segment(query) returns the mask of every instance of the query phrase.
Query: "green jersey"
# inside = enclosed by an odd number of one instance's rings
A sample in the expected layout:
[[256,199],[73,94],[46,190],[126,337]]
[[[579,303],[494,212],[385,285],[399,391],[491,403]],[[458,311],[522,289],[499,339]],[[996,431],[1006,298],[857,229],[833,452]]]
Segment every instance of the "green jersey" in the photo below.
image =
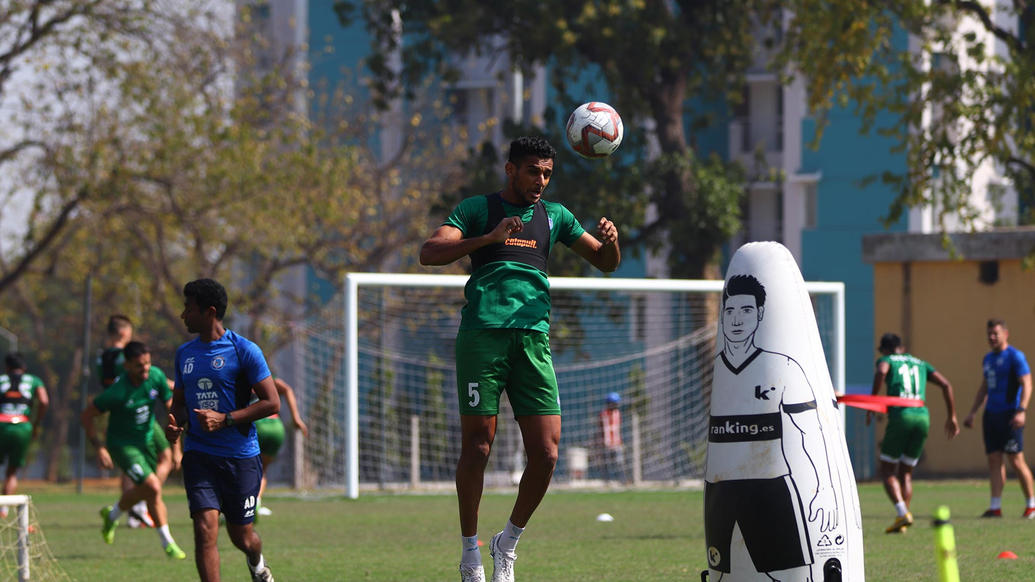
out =
[[[885,362],[889,364],[890,368],[885,378],[886,387],[888,396],[892,396],[918,400],[924,402],[926,398],[926,385],[928,376],[935,371],[934,367],[927,362],[909,354],[893,354],[879,358],[877,362]],[[889,416],[908,414],[928,414],[926,407],[888,407]]]
[[153,439],[154,410],[158,401],[167,402],[172,396],[164,371],[152,365],[147,379],[137,386],[132,384],[127,373],[121,376],[92,401],[100,412],[110,412],[106,436],[108,449],[118,446],[144,446]]
[[18,423],[29,422],[32,405],[36,395],[37,390],[43,386],[42,380],[36,376],[29,374],[5,374],[0,376],[0,423]]
[[[515,328],[548,332],[551,306],[547,274],[531,265],[512,261],[497,261],[487,263],[473,272],[465,288],[466,304],[462,311],[460,329]],[[485,233],[489,214],[487,196],[475,196],[462,200],[443,224],[459,228],[464,238],[478,237]],[[570,246],[585,232],[572,213],[561,204],[543,200],[549,225],[550,249],[556,241]],[[532,220],[535,205],[516,206],[503,201],[504,216],[519,216],[525,224]]]

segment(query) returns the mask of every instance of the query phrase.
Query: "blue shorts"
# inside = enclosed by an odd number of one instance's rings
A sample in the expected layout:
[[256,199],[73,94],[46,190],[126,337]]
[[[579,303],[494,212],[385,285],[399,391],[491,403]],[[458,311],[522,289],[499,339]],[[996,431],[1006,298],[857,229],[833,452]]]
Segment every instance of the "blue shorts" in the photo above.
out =
[[206,509],[217,509],[223,513],[227,523],[242,525],[253,522],[263,473],[260,456],[240,459],[209,455],[198,451],[186,451],[182,461],[183,477],[191,515]]
[[1023,451],[1023,428],[1014,428],[1010,426],[1010,422],[1015,415],[1015,411],[999,412],[986,412],[983,416],[982,428],[986,453],[1003,452],[1010,454],[1015,454]]

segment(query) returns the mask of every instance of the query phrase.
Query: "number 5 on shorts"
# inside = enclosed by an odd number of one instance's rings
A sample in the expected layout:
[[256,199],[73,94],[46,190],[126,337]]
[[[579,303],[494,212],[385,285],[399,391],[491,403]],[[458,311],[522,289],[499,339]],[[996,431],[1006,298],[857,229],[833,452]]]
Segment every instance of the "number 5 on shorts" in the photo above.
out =
[[479,405],[481,398],[480,394],[477,389],[480,385],[476,382],[472,382],[468,384],[468,394],[471,398],[468,404],[471,408],[475,408]]

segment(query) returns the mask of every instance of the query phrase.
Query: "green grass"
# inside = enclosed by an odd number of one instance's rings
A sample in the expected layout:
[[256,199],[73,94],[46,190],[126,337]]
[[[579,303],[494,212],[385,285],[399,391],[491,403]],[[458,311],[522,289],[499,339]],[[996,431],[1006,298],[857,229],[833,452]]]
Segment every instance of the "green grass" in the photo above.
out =
[[[357,502],[338,497],[302,499],[274,493],[266,501],[275,512],[258,524],[269,562],[280,582],[435,580],[455,580],[459,543],[454,495],[363,495]],[[698,580],[705,563],[701,491],[616,492],[596,493],[554,490],[547,496],[520,542],[516,571],[519,580],[651,581]],[[917,481],[913,505],[917,524],[905,535],[887,535],[882,532],[895,516],[878,483],[863,484],[859,487],[863,518],[867,579],[873,581],[908,579],[912,582],[938,581],[930,522],[934,508],[943,503],[952,509],[962,580],[1007,581],[1030,579],[1035,568],[1035,522],[1018,519],[1023,507],[1015,480],[1007,491],[1003,520],[978,519],[988,502],[986,481]],[[67,488],[23,484],[23,492],[31,494],[48,544],[64,571],[80,582],[158,582],[196,579],[190,523],[182,489],[172,485],[167,493],[172,533],[188,555],[188,560],[172,562],[162,554],[155,531],[119,528],[114,545],[106,546],[100,538],[98,508],[113,501],[115,490],[77,495]],[[482,538],[486,541],[506,521],[514,494],[486,494],[481,509]],[[244,559],[222,532],[220,540],[224,582],[248,582]],[[1011,550],[1020,556],[1017,560],[996,559],[1002,550]],[[594,517],[605,512],[614,515],[614,522],[598,523]],[[483,547],[484,561],[491,563],[487,547]]]

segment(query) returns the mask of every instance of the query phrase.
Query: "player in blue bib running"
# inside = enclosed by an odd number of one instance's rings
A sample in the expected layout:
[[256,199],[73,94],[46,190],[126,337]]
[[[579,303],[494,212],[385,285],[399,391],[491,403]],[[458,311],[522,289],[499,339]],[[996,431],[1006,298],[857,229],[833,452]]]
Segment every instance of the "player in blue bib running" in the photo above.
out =
[[1008,343],[1009,332],[1004,320],[992,319],[987,322],[987,336],[991,351],[982,359],[983,379],[970,412],[964,420],[964,427],[971,428],[977,412],[983,404],[985,409],[982,419],[983,437],[988,462],[990,481],[990,506],[981,517],[998,518],[1002,515],[1001,502],[1006,476],[1004,457],[1017,475],[1026,499],[1026,508],[1021,517],[1028,519],[1035,519],[1035,491],[1032,474],[1023,456],[1023,435],[1026,418],[1026,408],[1032,392],[1031,372],[1024,353]]
[[229,536],[234,545],[245,553],[253,582],[273,582],[273,577],[262,553],[262,541],[253,526],[262,475],[260,452],[254,421],[279,412],[279,398],[265,358],[257,345],[223,326],[222,321],[229,300],[222,285],[211,279],[198,279],[184,286],[185,307],[181,316],[189,332],[198,334],[197,338],[180,346],[176,354],[175,385],[167,435],[171,443],[184,436],[183,477],[195,533],[195,561],[202,582],[219,582],[220,562],[217,543],[220,511],[224,514]]

